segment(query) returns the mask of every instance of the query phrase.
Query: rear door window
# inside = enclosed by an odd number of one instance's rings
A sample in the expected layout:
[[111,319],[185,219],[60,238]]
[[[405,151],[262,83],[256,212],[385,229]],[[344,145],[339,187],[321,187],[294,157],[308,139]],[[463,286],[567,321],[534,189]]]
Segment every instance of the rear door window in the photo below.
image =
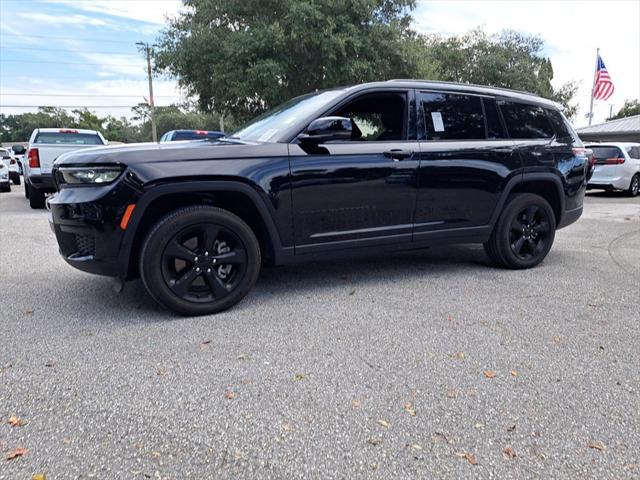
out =
[[535,105],[506,101],[499,101],[498,103],[506,124],[509,135],[513,139],[543,139],[552,138],[555,133],[547,116],[543,108],[539,106]]
[[503,139],[507,138],[500,118],[495,99],[491,98],[483,98],[484,109],[487,126],[487,139]]
[[36,136],[34,143],[39,144],[67,144],[90,145],[103,145],[103,142],[97,134],[91,134],[71,132],[68,133],[64,132],[39,132]]
[[481,98],[476,96],[429,92],[420,92],[421,101],[427,140],[483,140],[487,138]]

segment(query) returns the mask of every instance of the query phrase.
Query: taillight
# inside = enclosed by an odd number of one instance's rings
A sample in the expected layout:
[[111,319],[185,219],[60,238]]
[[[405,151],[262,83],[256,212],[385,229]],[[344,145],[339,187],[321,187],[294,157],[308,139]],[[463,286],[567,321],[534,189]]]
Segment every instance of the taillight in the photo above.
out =
[[602,163],[606,165],[619,165],[625,163],[625,158],[607,158]]
[[59,133],[70,133],[74,134],[79,133],[78,130],[66,129],[61,129],[60,128]]
[[575,147],[571,149],[574,156],[586,156],[587,148]]
[[207,135],[208,133],[208,131],[198,130],[197,129],[195,133],[198,135]]
[[37,148],[33,148],[28,151],[28,159],[29,167],[32,168],[39,168],[40,166],[39,153]]

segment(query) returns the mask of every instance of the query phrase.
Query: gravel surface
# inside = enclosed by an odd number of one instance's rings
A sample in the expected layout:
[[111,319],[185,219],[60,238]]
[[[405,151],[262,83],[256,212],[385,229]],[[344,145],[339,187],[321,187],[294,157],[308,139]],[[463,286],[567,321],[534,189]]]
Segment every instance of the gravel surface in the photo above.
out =
[[[605,194],[588,194],[585,213],[578,223],[558,232],[553,249],[541,267],[526,271],[508,271],[491,267],[480,246],[456,246],[381,258],[264,269],[254,291],[231,311],[210,317],[182,318],[157,308],[140,282],[128,283],[123,293],[116,294],[109,279],[75,271],[60,258],[44,211],[31,211],[19,186],[0,196],[0,455],[0,479],[27,479],[44,472],[48,479],[71,478],[396,478],[640,478],[640,200]],[[28,449],[21,457],[4,460],[16,448]],[[13,415],[26,424],[10,426]]]

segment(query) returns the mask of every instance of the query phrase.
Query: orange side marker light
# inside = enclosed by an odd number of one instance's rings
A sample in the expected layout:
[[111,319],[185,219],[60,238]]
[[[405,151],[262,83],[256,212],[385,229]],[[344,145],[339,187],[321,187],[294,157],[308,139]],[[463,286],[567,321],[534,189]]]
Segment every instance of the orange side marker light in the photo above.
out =
[[134,204],[129,204],[126,208],[126,209],[120,223],[120,227],[122,230],[126,230],[128,224],[131,216],[134,210],[136,205]]

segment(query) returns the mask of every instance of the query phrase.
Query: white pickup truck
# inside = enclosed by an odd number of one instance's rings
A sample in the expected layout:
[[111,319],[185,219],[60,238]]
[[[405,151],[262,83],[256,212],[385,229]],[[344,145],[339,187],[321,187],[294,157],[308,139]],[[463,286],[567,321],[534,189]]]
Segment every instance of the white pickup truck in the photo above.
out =
[[33,131],[30,138],[24,163],[25,196],[29,199],[31,208],[37,209],[45,207],[45,194],[54,192],[56,190],[52,173],[52,167],[56,158],[64,153],[80,149],[95,147],[108,144],[103,136],[96,130],[76,129],[40,128]]

